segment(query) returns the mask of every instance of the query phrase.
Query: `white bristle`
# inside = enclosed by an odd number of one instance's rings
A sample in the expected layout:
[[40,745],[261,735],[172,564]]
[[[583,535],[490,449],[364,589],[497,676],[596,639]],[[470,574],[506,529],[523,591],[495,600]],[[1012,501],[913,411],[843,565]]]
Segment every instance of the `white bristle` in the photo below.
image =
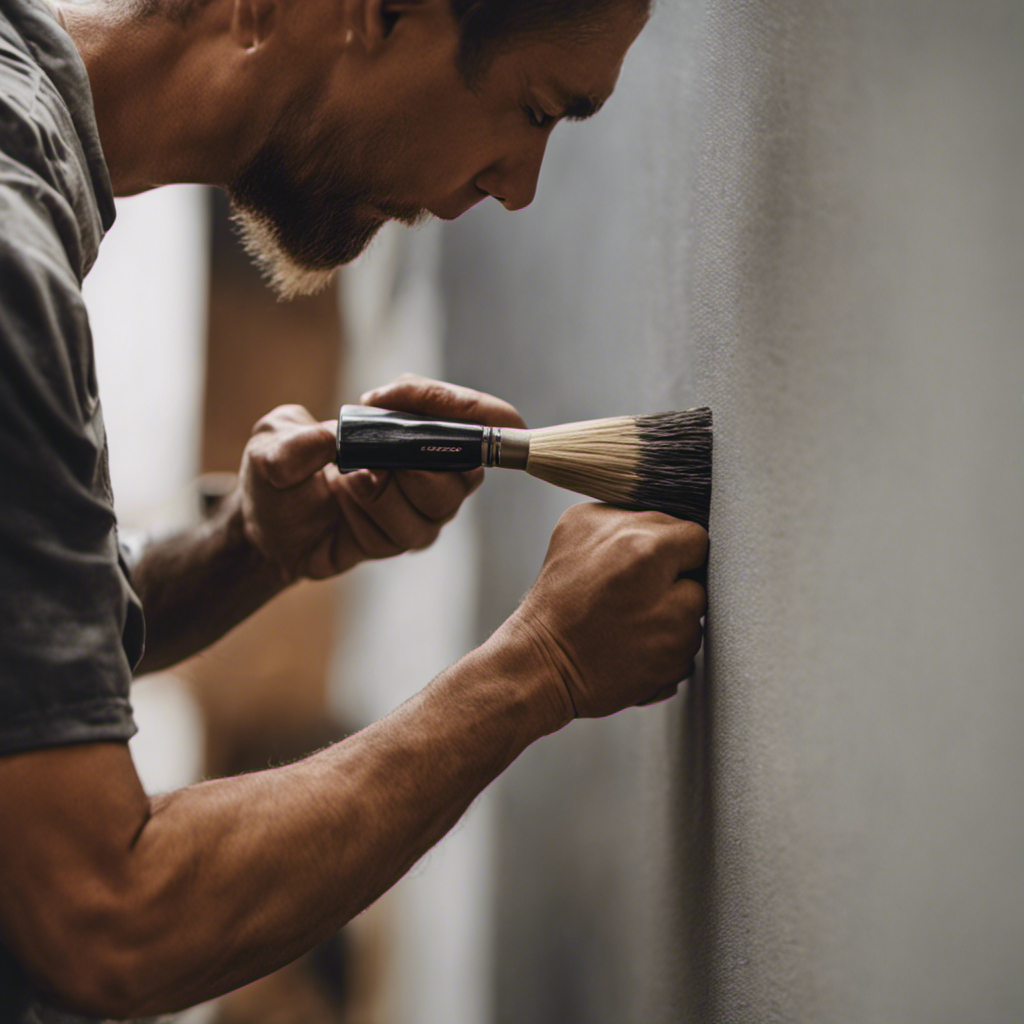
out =
[[629,504],[635,498],[636,474],[641,444],[635,418],[630,415],[539,428],[531,432],[529,455],[526,471],[531,475],[556,485],[612,504]]

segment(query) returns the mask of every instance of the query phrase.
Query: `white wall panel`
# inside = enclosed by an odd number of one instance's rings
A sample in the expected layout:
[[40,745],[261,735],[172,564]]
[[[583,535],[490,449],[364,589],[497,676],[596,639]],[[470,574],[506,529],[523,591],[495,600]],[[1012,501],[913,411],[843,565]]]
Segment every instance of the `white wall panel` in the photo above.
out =
[[[446,261],[452,372],[518,400],[532,421],[708,402],[715,408],[716,441],[706,674],[673,706],[613,723],[579,724],[524,756],[504,782],[497,999],[502,1019],[545,1021],[1001,1022],[1019,1018],[1024,774],[1020,515],[1024,448],[1022,8],[1014,3],[662,2],[627,62],[618,96],[592,125],[557,130],[534,209],[513,218],[490,209],[450,229]],[[496,479],[483,498],[485,627],[506,613],[537,567],[561,500],[538,485]]]
[[198,472],[205,354],[208,235],[206,192],[197,186],[161,189],[117,202],[118,218],[102,244],[100,254],[83,287],[93,330],[98,376],[110,449],[111,474],[120,521],[131,526],[147,523],[157,511],[176,498]]

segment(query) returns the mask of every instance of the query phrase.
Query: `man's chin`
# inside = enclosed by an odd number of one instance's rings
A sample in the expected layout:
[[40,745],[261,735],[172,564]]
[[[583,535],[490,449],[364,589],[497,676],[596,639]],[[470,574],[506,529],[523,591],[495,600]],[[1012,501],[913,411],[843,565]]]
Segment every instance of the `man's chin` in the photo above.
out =
[[232,219],[244,248],[278,298],[284,301],[319,293],[331,284],[339,267],[357,258],[367,247],[387,218],[383,216],[365,221],[358,233],[348,237],[346,245],[333,254],[334,263],[326,267],[311,267],[303,264],[283,248],[270,221],[233,203]]

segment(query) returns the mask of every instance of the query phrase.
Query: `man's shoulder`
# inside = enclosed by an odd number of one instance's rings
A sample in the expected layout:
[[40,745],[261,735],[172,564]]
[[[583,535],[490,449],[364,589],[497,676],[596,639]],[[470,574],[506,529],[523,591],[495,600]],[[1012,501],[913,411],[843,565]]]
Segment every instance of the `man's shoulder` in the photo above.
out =
[[38,235],[40,228],[58,242],[79,281],[93,264],[105,229],[113,221],[113,201],[96,131],[87,78],[73,43],[45,9],[33,0],[4,0],[0,8],[0,199],[6,223],[16,228],[17,223]]
[[26,173],[48,185],[53,185],[54,156],[59,160],[67,147],[67,139],[62,137],[71,127],[70,118],[60,108],[46,77],[30,55],[0,39],[0,185],[24,184]]
[[6,14],[4,5],[0,10],[0,153],[9,160],[18,160],[24,157],[41,156],[43,128],[41,119],[51,120],[45,95],[47,81],[42,69],[32,55],[17,29]]

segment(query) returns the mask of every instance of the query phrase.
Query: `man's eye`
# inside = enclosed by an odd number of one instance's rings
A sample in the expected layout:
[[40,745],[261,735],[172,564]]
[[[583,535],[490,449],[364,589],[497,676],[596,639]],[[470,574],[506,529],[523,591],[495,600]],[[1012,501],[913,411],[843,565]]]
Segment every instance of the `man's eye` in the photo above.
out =
[[528,119],[531,125],[538,128],[544,128],[548,126],[552,120],[551,116],[542,111],[538,111],[533,108],[528,106],[526,108]]

